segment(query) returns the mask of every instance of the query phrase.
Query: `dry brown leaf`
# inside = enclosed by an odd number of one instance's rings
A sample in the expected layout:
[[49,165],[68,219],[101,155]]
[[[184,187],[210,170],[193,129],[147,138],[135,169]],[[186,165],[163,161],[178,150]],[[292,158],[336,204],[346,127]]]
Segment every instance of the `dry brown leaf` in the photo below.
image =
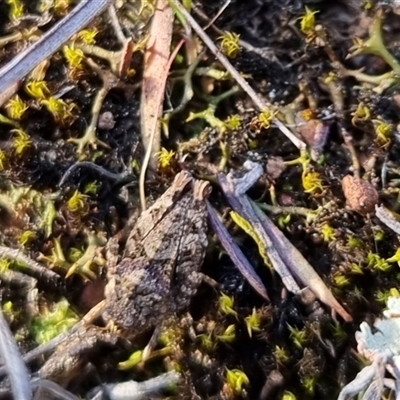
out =
[[162,112],[162,107],[166,82],[168,75],[168,64],[169,60],[173,26],[174,13],[169,5],[167,0],[158,0],[155,12],[152,21],[147,44],[144,63],[144,72],[142,86],[141,111],[141,126],[142,142],[146,153],[151,146],[149,163],[153,168],[157,168],[157,161],[155,155],[160,149],[161,132],[160,119]]

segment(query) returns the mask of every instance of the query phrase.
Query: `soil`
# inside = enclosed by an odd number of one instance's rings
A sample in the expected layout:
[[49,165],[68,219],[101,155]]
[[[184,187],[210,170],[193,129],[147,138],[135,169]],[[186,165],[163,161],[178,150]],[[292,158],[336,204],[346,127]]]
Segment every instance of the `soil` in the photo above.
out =
[[[108,352],[95,353],[90,361],[96,366],[85,374],[85,384],[73,380],[66,389],[85,398],[88,390],[102,382],[148,379],[176,365],[184,372],[181,384],[164,394],[179,399],[292,399],[336,398],[342,386],[353,379],[364,363],[357,353],[354,335],[362,321],[373,322],[385,307],[385,300],[398,286],[397,235],[374,215],[375,204],[382,204],[395,213],[400,209],[398,156],[400,149],[399,131],[400,113],[398,69],[400,18],[395,7],[383,1],[232,0],[207,32],[224,53],[221,37],[228,32],[240,35],[240,50],[229,60],[268,105],[271,112],[308,145],[304,154],[274,125],[263,125],[260,113],[243,90],[224,97],[236,84],[233,78],[216,79],[214,73],[225,69],[199,41],[194,47],[201,60],[191,80],[194,94],[185,106],[170,117],[168,137],[163,136],[161,146],[172,153],[170,161],[147,174],[146,189],[148,204],[158,199],[182,167],[214,184],[210,201],[268,290],[269,304],[254,291],[223,250],[215,234],[209,231],[209,248],[201,271],[219,283],[218,290],[203,283],[190,306],[196,341],[177,322],[172,330],[177,350],[128,371],[118,371],[117,364],[144,347],[152,332],[132,343],[120,342]],[[22,86],[17,93],[27,108],[20,118],[13,118],[6,103],[1,112],[13,121],[0,123],[0,212],[2,245],[17,248],[62,276],[62,284],[55,288],[44,279],[38,279],[38,313],[32,316],[20,278],[6,279],[7,268],[31,274],[15,262],[0,268],[2,305],[23,353],[38,345],[37,320],[65,298],[76,321],[93,305],[92,297],[101,298],[106,274],[106,263],[98,262],[76,269],[66,278],[67,272],[88,246],[88,234],[110,239],[126,225],[129,216],[140,211],[138,178],[144,154],[140,139],[140,87],[143,65],[143,50],[134,52],[128,75],[117,88],[109,90],[99,113],[113,119],[96,130],[96,137],[106,145],[85,146],[80,154],[71,139],[82,137],[91,120],[93,102],[103,83],[99,76],[85,63],[79,73],[72,71],[61,50],[50,59],[44,77],[50,93],[72,107],[69,118],[57,116]],[[352,316],[354,321],[347,324],[322,304],[306,307],[299,298],[286,290],[278,274],[265,264],[256,243],[231,220],[228,203],[206,165],[228,170],[241,170],[246,159],[262,163],[266,173],[249,193],[319,274],[333,294]],[[184,46],[171,68],[164,103],[165,113],[179,106],[184,89],[183,73],[188,68]],[[394,65],[370,47],[354,49],[359,40],[367,41],[376,20],[382,18],[382,42],[395,61]],[[116,52],[120,46],[107,18],[98,18],[90,25],[97,28],[96,45]],[[203,27],[216,15],[226,2],[199,0],[191,12]],[[124,31],[138,41],[145,37],[149,22],[145,20],[136,25],[127,17],[130,7],[124,6],[118,12]],[[32,20],[21,21],[17,28],[10,26],[11,1],[0,4],[0,38],[16,30],[32,26]],[[0,66],[4,65],[27,44],[21,40],[0,47]],[[240,370],[249,378],[236,392],[227,384],[227,370]],[[90,165],[78,166],[60,187],[60,180],[70,167],[85,160],[103,167],[103,172]],[[174,26],[173,47],[185,34],[178,20]],[[233,300],[231,313],[221,306],[222,292]],[[259,323],[250,333],[246,322],[251,314],[259,316]],[[51,9],[55,17],[39,29],[44,32],[64,15]],[[38,2],[25,2],[25,13],[37,14]],[[28,140],[20,151],[16,143],[21,131],[28,133]],[[306,15],[314,13],[315,23],[309,28],[301,27]],[[92,57],[103,70],[111,70],[107,60]],[[54,255],[59,242],[66,258],[63,263]],[[193,116],[206,110],[213,112],[213,119]],[[387,74],[393,71],[395,77],[385,86]],[[230,125],[227,121],[237,115],[240,123]]]

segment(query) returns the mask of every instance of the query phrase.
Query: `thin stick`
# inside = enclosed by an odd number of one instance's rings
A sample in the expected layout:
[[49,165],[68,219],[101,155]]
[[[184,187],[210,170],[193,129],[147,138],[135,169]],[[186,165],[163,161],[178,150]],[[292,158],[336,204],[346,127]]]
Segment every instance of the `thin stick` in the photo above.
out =
[[11,331],[1,309],[0,310],[0,354],[4,362],[4,364],[8,374],[14,399],[23,400],[32,400],[32,389],[30,383],[30,377],[27,369]]
[[[181,3],[179,0],[169,0],[184,16],[195,31],[230,74],[249,96],[260,111],[264,111],[267,107],[266,103],[262,100],[243,77],[238,72],[224,55],[223,55],[205,32]],[[290,131],[282,122],[275,118],[274,118],[273,122],[280,131],[300,150],[306,149],[306,144]]]
[[23,264],[27,267],[25,270],[28,274],[40,278],[44,277],[50,282],[54,285],[59,285],[62,280],[60,275],[38,263],[26,255],[22,253],[22,251],[18,249],[14,249],[4,246],[0,246],[0,258],[7,258],[19,262]]

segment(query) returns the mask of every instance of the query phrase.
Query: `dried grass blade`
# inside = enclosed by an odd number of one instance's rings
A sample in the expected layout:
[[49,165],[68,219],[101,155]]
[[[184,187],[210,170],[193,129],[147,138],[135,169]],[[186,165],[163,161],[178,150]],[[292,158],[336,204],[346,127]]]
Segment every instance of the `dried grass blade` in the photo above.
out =
[[174,14],[169,5],[167,0],[158,0],[156,8],[151,24],[144,62],[144,71],[142,85],[141,110],[140,109],[142,142],[146,153],[151,148],[149,163],[153,168],[157,168],[157,161],[155,155],[160,149],[161,133],[161,125],[159,120],[162,114],[162,107],[166,82],[168,75],[168,69],[173,27]]
[[264,298],[269,301],[269,298],[265,287],[261,280],[254,270],[254,269],[233,239],[224,225],[220,220],[217,213],[207,200],[207,206],[210,223],[214,231],[217,235],[223,247],[239,271],[252,287],[258,293]]
[[375,208],[376,217],[384,224],[391,229],[398,235],[400,235],[400,220],[396,217],[398,217],[398,215],[392,212],[387,208],[381,205],[381,206],[376,205]]
[[267,235],[271,238],[272,243],[295,278],[304,285],[310,288],[319,300],[333,309],[347,322],[352,322],[352,317],[336,299],[320,277],[299,251],[273,223],[253,201],[252,206]]
[[261,210],[245,193],[256,181],[262,173],[262,169],[259,164],[248,162],[245,166],[249,171],[241,178],[236,178],[230,173],[227,177],[223,174],[218,174],[218,179],[225,194],[229,202],[234,209],[236,211],[251,224],[253,232],[258,236],[258,245],[263,242],[263,250],[265,250],[275,270],[281,277],[287,289],[293,293],[298,293],[300,290],[298,283],[309,287],[319,300],[333,309],[347,322],[352,321],[352,317],[336,299],[320,277],[302,255],[273,223]]
[[[236,187],[232,180],[230,180],[230,176],[226,176],[223,174],[219,174],[218,179],[231,207],[252,226],[252,230],[258,238],[256,241],[259,246],[262,244],[263,248],[261,251],[267,253],[270,261],[274,269],[280,276],[286,288],[293,293],[298,293],[302,290],[297,283],[280,255],[276,250],[271,239],[264,231],[246,195],[240,195],[235,191]],[[242,229],[246,230],[244,226],[239,225]]]

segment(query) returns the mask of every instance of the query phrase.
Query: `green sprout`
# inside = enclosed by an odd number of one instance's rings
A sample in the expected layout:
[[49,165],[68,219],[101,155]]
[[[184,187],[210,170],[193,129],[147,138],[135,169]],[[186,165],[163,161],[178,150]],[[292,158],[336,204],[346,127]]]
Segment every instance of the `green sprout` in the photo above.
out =
[[68,301],[64,299],[52,306],[51,309],[47,309],[40,315],[33,320],[30,329],[36,343],[43,344],[48,342],[55,337],[66,331],[78,322],[79,318],[70,308]]
[[283,347],[276,345],[274,350],[273,353],[277,364],[282,365],[286,364],[290,359],[290,353]]
[[227,343],[232,343],[236,338],[236,329],[234,324],[230,324],[225,330],[222,335],[217,335],[216,337],[219,341]]
[[333,335],[336,341],[341,344],[342,343],[344,343],[348,338],[348,336],[342,325],[338,323],[336,323],[332,325],[333,331]]
[[393,256],[385,260],[389,263],[397,263],[400,268],[400,248],[398,248]]
[[71,71],[76,72],[81,71],[83,68],[83,62],[85,58],[85,54],[84,53],[81,49],[77,48],[72,44],[70,45],[65,45],[63,48],[63,53],[66,60]]
[[350,235],[349,237],[348,235],[346,246],[350,248],[349,249],[353,250],[355,249],[359,249],[363,247],[363,244],[362,240],[354,235]]
[[142,362],[143,356],[143,350],[135,350],[126,361],[123,361],[118,363],[118,369],[121,370],[127,370],[131,369],[135,367],[140,363]]
[[350,265],[349,272],[354,275],[360,275],[364,274],[364,271],[362,265],[355,263],[351,263]]
[[375,297],[376,297],[377,302],[378,301],[386,304],[390,296],[391,297],[400,297],[400,293],[396,288],[392,288],[388,290],[378,290]]
[[376,140],[379,144],[386,145],[390,143],[391,138],[393,134],[393,128],[392,124],[391,124],[379,119],[375,119],[372,121],[374,124],[376,136]]
[[101,267],[105,265],[106,261],[103,256],[101,252],[103,247],[106,243],[105,237],[91,233],[87,237],[88,245],[84,253],[83,254],[79,252],[75,259],[76,260],[69,268],[66,275],[68,279],[71,275],[76,274],[80,275],[84,280],[95,280],[97,276],[97,272],[92,270],[93,266],[97,267]]
[[215,347],[215,344],[212,339],[212,334],[201,334],[196,337],[199,339],[200,339],[201,347],[206,351],[213,351]]
[[44,100],[45,99],[49,96],[50,92],[48,88],[47,83],[44,81],[30,80],[25,86],[25,91],[32,97],[36,99]]
[[384,272],[390,269],[391,267],[389,263],[384,259],[377,254],[370,251],[367,256],[367,264],[369,268],[378,270]]
[[237,317],[237,313],[234,309],[234,300],[233,296],[229,296],[224,294],[225,293],[221,293],[218,303],[218,308],[219,312],[223,315],[232,315],[236,317]]
[[12,263],[8,260],[3,258],[4,259],[0,259],[0,273],[3,273],[8,270],[11,264]]
[[49,199],[48,198],[46,202],[45,203],[44,209],[42,213],[42,219],[40,225],[40,229],[44,229],[45,235],[46,239],[47,238],[52,234],[53,228],[53,224],[58,214],[53,201]]
[[301,383],[303,387],[309,395],[313,395],[314,394],[317,381],[316,376],[310,375],[308,375],[301,378]]
[[348,286],[350,283],[350,279],[341,273],[336,273],[333,277],[334,281],[336,286],[341,288],[342,287]]
[[258,314],[255,308],[253,308],[252,314],[251,314],[246,317],[245,316],[245,321],[248,333],[250,338],[252,337],[252,333],[255,332],[260,332],[261,330],[260,326],[261,324],[261,317],[259,313]]
[[302,183],[304,190],[305,193],[309,193],[312,194],[316,192],[322,192],[324,189],[323,182],[321,176],[318,172],[310,170],[311,169],[307,168],[303,170],[302,177]]
[[71,196],[67,202],[67,206],[69,210],[73,213],[82,214],[82,215],[87,213],[89,208],[89,206],[87,202],[88,196],[81,193],[77,190],[76,190],[72,196]]
[[325,242],[330,242],[336,239],[336,232],[334,228],[329,225],[329,223],[325,223],[321,226],[320,230],[322,237]]
[[56,122],[68,125],[72,121],[74,117],[73,118],[72,110],[77,106],[73,103],[67,103],[62,99],[51,96],[46,99],[41,100],[41,102],[53,116]]
[[250,123],[255,126],[259,129],[268,129],[270,128],[273,121],[278,112],[279,111],[270,112],[272,111],[267,108],[266,108]]
[[287,324],[290,333],[290,337],[293,343],[297,348],[302,349],[303,349],[305,344],[307,340],[307,335],[305,329],[299,329],[295,327],[289,326],[291,325]]
[[240,128],[242,122],[242,118],[237,114],[236,114],[228,117],[224,122],[225,125],[227,130],[236,130]]
[[19,242],[20,242],[22,246],[26,247],[28,245],[34,240],[37,238],[36,232],[30,230],[26,230],[20,235]]
[[172,150],[168,150],[163,147],[161,149],[156,155],[158,159],[159,167],[162,170],[166,170],[172,166],[175,160],[176,153]]
[[87,183],[83,190],[83,193],[86,195],[93,195],[93,196],[97,194],[101,185],[102,184],[96,181],[92,181],[92,182]]
[[84,43],[90,45],[94,45],[96,42],[95,36],[96,37],[98,33],[98,29],[96,28],[91,28],[89,29],[84,29],[79,32],[78,33],[77,35],[79,39],[80,40]]
[[242,393],[243,387],[244,386],[249,384],[250,382],[246,374],[242,371],[238,369],[231,369],[233,370],[226,369],[226,382],[230,391],[232,391],[234,395],[239,395]]
[[8,162],[9,162],[8,158],[6,154],[3,150],[0,149],[0,171],[1,171],[5,170],[8,166]]
[[10,7],[10,15],[9,15],[11,20],[17,20],[21,18],[24,14],[24,4],[19,0],[6,0],[7,3]]
[[282,400],[297,400],[296,396],[292,393],[288,391],[284,391],[284,392],[282,396]]

